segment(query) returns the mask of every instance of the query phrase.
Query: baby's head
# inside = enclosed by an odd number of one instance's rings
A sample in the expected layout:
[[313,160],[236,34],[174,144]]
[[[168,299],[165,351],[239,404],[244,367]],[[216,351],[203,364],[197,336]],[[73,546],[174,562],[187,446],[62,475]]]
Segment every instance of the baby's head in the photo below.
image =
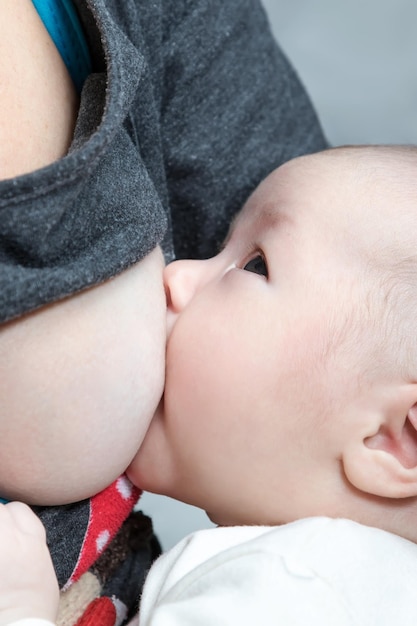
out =
[[128,474],[145,489],[165,494],[204,508],[216,523],[281,523],[312,515],[343,516],[416,538],[410,518],[417,513],[417,335],[414,324],[417,300],[417,149],[402,147],[339,148],[294,160],[275,171],[258,187],[236,219],[221,254],[206,261],[180,261],[165,268],[165,279],[168,303],[168,337],[165,396]]

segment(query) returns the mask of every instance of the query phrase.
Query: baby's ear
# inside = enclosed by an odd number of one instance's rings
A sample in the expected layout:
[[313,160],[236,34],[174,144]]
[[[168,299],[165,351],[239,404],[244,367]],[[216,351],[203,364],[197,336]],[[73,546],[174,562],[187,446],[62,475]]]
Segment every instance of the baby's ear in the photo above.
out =
[[373,412],[369,420],[370,428],[366,436],[353,437],[347,444],[342,457],[343,468],[347,479],[354,487],[365,493],[388,498],[403,498],[417,496],[417,384],[407,384],[395,389],[394,393],[382,394],[377,412]]

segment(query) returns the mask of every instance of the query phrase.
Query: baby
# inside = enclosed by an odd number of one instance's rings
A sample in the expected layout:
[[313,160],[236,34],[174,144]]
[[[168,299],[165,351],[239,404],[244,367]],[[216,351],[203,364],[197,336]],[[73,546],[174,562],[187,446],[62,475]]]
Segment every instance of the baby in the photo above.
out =
[[[127,474],[138,487],[200,506],[220,528],[204,531],[186,539],[153,565],[142,596],[140,624],[251,624],[256,620],[263,624],[417,624],[417,545],[417,341],[414,337],[417,300],[417,149],[410,147],[345,147],[295,159],[275,170],[254,192],[234,222],[221,253],[207,261],[179,261],[166,267],[165,284],[168,305],[165,395]],[[25,617],[54,620],[55,582],[45,574],[44,590],[39,583],[39,567],[49,570],[42,530],[24,506],[14,503],[1,508],[0,536],[4,542],[28,541],[19,562],[0,549],[1,571],[25,571],[24,584],[2,580],[0,625]]]

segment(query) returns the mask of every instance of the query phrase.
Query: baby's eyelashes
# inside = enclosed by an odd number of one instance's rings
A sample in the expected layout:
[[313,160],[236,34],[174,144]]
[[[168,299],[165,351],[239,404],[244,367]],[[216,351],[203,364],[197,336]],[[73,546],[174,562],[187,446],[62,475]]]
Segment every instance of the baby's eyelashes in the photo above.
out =
[[243,270],[265,276],[265,278],[268,278],[268,267],[263,255],[259,251],[244,265]]

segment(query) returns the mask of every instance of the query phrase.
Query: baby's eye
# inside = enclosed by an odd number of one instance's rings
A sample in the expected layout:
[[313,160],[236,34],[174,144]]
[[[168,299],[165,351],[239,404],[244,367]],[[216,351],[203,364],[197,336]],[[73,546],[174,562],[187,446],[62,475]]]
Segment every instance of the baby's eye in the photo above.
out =
[[268,269],[264,257],[259,253],[248,261],[243,268],[243,270],[255,273],[264,276],[268,279]]

